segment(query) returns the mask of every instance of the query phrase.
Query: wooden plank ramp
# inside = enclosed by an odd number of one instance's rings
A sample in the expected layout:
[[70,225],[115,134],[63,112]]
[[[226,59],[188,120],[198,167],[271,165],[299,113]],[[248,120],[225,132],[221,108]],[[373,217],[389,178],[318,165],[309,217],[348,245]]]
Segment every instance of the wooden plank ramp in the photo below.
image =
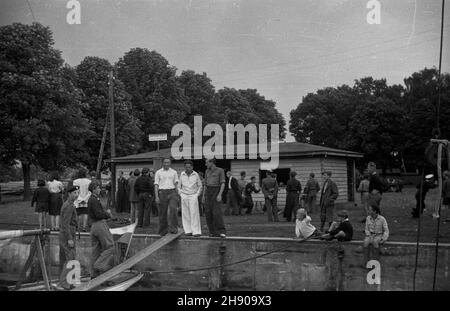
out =
[[71,291],[88,291],[98,286],[126,270],[132,268],[136,264],[150,255],[159,249],[168,244],[179,237],[184,234],[183,229],[179,228],[177,234],[168,234],[137,253],[133,256],[116,266],[92,280],[75,288]]

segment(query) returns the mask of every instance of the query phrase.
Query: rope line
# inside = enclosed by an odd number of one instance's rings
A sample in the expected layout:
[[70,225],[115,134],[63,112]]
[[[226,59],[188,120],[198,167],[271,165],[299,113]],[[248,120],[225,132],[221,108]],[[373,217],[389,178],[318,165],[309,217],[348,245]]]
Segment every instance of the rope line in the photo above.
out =
[[[268,255],[273,253],[280,252],[294,246],[294,244],[290,244],[292,245],[285,246],[262,254],[250,257],[240,260],[224,264],[196,268],[176,270],[167,270],[145,271],[140,271],[146,275],[155,274],[160,274],[181,273],[192,272],[210,270],[217,269],[225,267],[239,264],[245,262],[254,260]],[[297,243],[305,242],[311,238],[309,236],[308,238],[299,240]]]

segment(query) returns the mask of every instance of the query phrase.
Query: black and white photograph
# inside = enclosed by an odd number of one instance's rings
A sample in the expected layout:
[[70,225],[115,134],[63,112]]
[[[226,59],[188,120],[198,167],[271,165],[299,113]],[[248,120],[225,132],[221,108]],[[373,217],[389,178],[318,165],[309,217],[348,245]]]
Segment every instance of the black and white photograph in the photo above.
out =
[[[450,291],[450,2],[443,0],[0,0],[0,291],[29,292],[107,291],[148,292],[150,300],[178,308],[274,308],[292,292],[419,292]],[[306,302],[298,296],[290,296],[299,308]]]

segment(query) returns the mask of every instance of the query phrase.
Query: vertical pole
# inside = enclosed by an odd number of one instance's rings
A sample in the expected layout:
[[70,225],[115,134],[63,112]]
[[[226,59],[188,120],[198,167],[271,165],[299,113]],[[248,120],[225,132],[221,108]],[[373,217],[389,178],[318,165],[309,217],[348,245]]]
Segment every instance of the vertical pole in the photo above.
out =
[[[110,117],[110,130],[111,152],[111,159],[115,158],[116,154],[115,149],[115,113],[113,95],[113,72],[110,70],[108,79],[109,83],[109,91]],[[111,209],[115,208],[116,185],[116,180],[115,163],[111,161]]]

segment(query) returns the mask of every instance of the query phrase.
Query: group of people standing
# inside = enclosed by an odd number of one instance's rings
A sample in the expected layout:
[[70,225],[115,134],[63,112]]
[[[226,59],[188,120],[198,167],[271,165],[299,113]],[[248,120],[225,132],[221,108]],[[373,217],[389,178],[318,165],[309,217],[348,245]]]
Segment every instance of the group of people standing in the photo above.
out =
[[[333,220],[335,202],[339,195],[338,188],[335,182],[331,179],[332,173],[331,171],[322,171],[322,188],[316,179],[314,173],[310,173],[309,179],[306,184],[302,194],[302,187],[300,181],[296,179],[297,173],[293,171],[290,174],[290,178],[286,186],[286,203],[283,215],[289,223],[292,219],[295,221],[298,209],[303,205],[307,214],[311,214],[315,212],[317,196],[320,192],[320,199],[319,203],[321,224],[320,231],[323,232],[326,224],[330,227]],[[267,200],[271,198],[266,196],[266,206],[272,202],[267,203]],[[300,205],[300,195],[302,198],[304,203]],[[265,183],[263,179],[263,189],[266,188]],[[271,181],[269,178],[269,186]]]
[[80,231],[87,232],[88,225],[87,208],[87,204],[90,194],[88,187],[92,180],[96,180],[95,176],[95,172],[91,172],[89,179],[87,176],[87,170],[82,168],[74,175],[74,179],[70,180],[66,188],[56,172],[52,173],[47,184],[44,179],[39,179],[37,184],[38,188],[34,191],[31,203],[31,207],[35,206],[35,212],[38,214],[39,228],[47,228],[47,214],[50,215],[50,229],[57,232],[60,228],[60,218],[63,202],[68,196],[67,190],[74,185],[80,187],[80,194],[74,202],[79,219]]

